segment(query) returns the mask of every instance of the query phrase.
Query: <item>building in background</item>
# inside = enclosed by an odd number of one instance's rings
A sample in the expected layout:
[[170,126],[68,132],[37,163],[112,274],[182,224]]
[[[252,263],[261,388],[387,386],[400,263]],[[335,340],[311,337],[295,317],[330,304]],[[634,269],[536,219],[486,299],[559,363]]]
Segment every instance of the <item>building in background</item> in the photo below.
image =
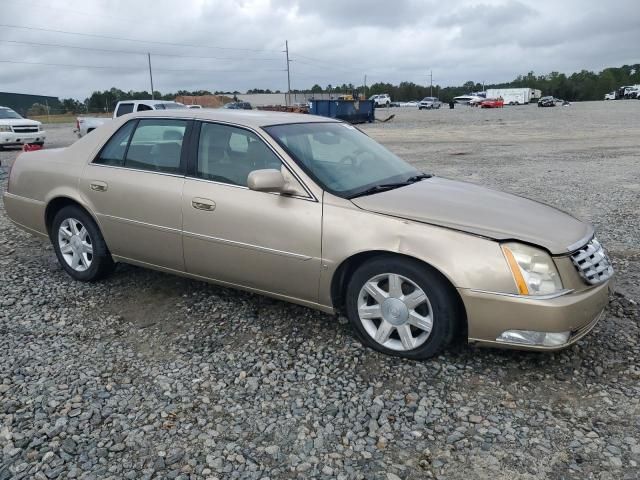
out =
[[47,110],[50,114],[58,113],[63,109],[59,99],[57,97],[4,92],[0,92],[0,106],[9,107],[23,116],[27,116],[34,107],[39,110],[37,114],[47,114]]

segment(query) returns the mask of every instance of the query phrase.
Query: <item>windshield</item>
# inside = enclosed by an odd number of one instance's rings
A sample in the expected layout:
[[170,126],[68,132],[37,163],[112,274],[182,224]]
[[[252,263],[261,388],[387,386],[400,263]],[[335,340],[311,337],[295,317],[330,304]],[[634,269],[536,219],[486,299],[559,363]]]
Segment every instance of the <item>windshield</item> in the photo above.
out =
[[323,189],[342,197],[351,197],[374,186],[404,181],[420,172],[348,123],[310,123],[278,125],[264,128],[297,162]]
[[19,119],[24,118],[19,115],[19,114],[12,110],[7,108],[0,108],[0,119]]

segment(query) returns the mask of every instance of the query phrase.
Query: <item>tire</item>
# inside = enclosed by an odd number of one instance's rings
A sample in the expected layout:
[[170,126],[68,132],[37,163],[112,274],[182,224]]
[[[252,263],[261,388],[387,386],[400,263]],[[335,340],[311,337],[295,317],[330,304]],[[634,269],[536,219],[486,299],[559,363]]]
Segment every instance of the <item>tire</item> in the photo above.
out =
[[[373,259],[359,267],[353,274],[348,284],[346,294],[346,308],[348,317],[359,339],[364,345],[384,354],[417,360],[425,359],[434,356],[450,344],[462,325],[463,312],[455,292],[447,281],[437,270],[411,259],[393,256],[382,256]],[[378,301],[368,292],[373,291],[382,302]],[[395,276],[394,287],[389,286]],[[361,311],[365,317],[361,319]]]
[[115,265],[100,230],[90,215],[80,207],[72,205],[63,208],[55,215],[50,233],[50,238],[60,265],[73,279],[85,282],[93,282],[101,279],[113,272]]

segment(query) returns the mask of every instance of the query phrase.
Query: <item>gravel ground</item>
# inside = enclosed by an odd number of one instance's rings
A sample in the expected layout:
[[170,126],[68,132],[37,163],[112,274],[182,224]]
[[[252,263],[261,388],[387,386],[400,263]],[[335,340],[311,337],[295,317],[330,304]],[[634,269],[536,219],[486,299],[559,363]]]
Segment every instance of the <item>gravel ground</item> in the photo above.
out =
[[[12,225],[0,208],[0,480],[17,479],[315,478],[364,479],[640,479],[640,293],[638,289],[640,274],[640,168],[636,123],[640,102],[594,102],[553,109],[517,107],[491,111],[462,108],[429,112],[398,110],[392,123],[363,126],[367,132],[424,170],[518,193],[555,205],[594,223],[618,270],[618,288],[605,317],[593,333],[568,350],[554,355],[479,349],[460,345],[426,362],[403,361],[361,348],[345,320],[262,297],[123,265],[107,281],[90,285],[73,282],[57,266],[52,249]],[[72,143],[71,125],[48,126],[51,147]],[[3,167],[15,158],[16,152],[0,152]],[[0,192],[7,183],[0,169]]]

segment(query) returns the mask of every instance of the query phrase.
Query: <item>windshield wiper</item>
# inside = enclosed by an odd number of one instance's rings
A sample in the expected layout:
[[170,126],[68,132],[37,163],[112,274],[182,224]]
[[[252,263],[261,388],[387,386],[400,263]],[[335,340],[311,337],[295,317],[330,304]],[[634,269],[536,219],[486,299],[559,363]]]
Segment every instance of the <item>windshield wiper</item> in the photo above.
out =
[[365,196],[390,190],[411,184],[407,182],[398,182],[396,183],[392,183],[375,185],[362,191],[352,195],[347,198],[349,199],[353,199],[358,197]]
[[415,183],[426,178],[430,178],[434,175],[422,173],[409,177],[405,182],[400,182],[390,183],[375,185],[362,191],[352,195],[347,198],[351,199],[363,196],[365,196],[382,192],[409,185]]
[[425,179],[433,177],[433,174],[421,173],[410,177],[405,181],[408,183],[414,183],[419,181]]

